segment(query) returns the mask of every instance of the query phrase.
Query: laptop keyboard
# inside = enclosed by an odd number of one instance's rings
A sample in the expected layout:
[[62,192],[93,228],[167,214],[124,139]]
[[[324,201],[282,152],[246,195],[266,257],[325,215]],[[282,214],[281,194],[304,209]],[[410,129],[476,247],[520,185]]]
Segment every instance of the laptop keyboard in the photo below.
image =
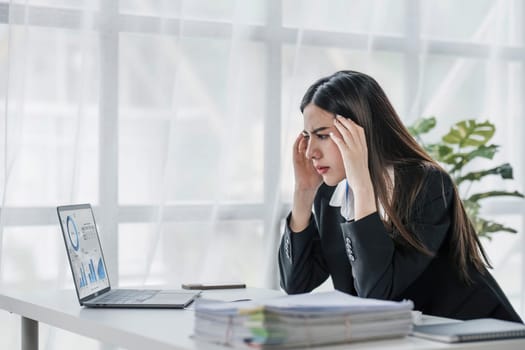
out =
[[97,303],[114,304],[138,303],[143,302],[149,299],[158,293],[158,290],[136,290],[128,289],[130,290],[122,289],[116,289],[99,297],[96,301]]

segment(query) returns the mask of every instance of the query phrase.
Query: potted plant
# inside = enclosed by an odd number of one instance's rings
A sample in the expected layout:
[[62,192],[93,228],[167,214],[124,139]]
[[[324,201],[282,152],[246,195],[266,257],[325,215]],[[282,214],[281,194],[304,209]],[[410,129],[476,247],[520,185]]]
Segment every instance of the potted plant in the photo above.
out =
[[492,159],[500,146],[489,143],[495,132],[495,126],[488,121],[480,122],[471,119],[460,121],[453,125],[448,133],[442,137],[440,142],[425,144],[420,136],[426,134],[436,126],[436,117],[418,119],[413,125],[409,126],[409,131],[431,156],[441,164],[450,174],[458,187],[467,188],[462,194],[462,201],[478,235],[490,239],[493,233],[504,231],[516,234],[516,230],[503,224],[482,218],[479,214],[481,206],[480,201],[486,198],[503,196],[524,197],[522,193],[515,191],[510,192],[499,190],[471,193],[472,184],[487,176],[492,175],[500,176],[503,180],[513,179],[513,168],[508,162],[488,169],[472,171],[466,171],[465,166],[477,158]]

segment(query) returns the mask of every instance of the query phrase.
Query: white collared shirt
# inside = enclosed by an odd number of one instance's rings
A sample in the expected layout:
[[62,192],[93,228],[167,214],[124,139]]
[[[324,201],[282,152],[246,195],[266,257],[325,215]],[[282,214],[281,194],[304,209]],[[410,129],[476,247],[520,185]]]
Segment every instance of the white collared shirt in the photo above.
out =
[[329,205],[335,207],[341,207],[341,215],[348,221],[353,220],[355,216],[354,205],[354,199],[353,192],[348,183],[346,177],[337,185],[332,196],[330,200]]
[[[335,207],[341,207],[341,215],[348,221],[355,220],[354,195],[352,189],[348,184],[346,177],[337,185],[332,196],[330,200],[329,205]],[[387,171],[392,182],[392,185],[394,185],[394,170],[392,166],[387,167]],[[383,208],[380,203],[378,208],[380,215],[383,219],[386,219],[386,215]]]

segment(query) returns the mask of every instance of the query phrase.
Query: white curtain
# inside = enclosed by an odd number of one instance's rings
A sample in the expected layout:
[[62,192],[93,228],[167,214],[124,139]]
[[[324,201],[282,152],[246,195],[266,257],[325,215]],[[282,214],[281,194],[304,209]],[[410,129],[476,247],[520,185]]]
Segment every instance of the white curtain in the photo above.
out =
[[[492,178],[482,185],[524,190],[523,132],[523,97],[525,90],[524,5],[518,0],[483,1],[349,0],[221,0],[0,0],[0,282],[2,287],[37,289],[74,288],[54,208],[60,204],[91,202],[94,208],[113,286],[156,285],[178,288],[182,282],[217,281],[242,281],[253,287],[278,287],[276,253],[282,222],[289,208],[293,186],[290,146],[303,127],[298,105],[305,90],[315,79],[341,69],[361,70],[372,75],[382,84],[403,119],[409,124],[419,116],[438,116],[437,138],[456,120],[468,118],[489,119],[497,125],[496,142],[502,146],[497,161],[508,161],[514,166],[516,181],[505,183]],[[523,255],[524,204],[520,201],[500,200],[486,203],[485,215],[518,229],[517,235],[501,234],[486,244],[495,266],[495,276],[523,316],[525,281]],[[41,336],[43,349],[92,348],[96,342],[43,326]],[[0,312],[1,348],[17,348],[19,319],[15,316]]]

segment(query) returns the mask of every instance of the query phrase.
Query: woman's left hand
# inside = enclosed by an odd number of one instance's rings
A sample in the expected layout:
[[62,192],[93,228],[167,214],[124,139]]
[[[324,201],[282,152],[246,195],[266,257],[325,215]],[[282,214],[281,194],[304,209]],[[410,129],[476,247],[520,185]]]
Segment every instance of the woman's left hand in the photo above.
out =
[[350,186],[353,189],[357,189],[362,186],[366,186],[370,180],[370,175],[368,165],[368,153],[365,133],[363,128],[350,119],[337,115],[334,120],[334,125],[341,135],[339,136],[331,132],[330,136],[339,148],[344,164],[346,176]]
[[365,133],[363,128],[350,119],[337,115],[334,120],[334,124],[341,136],[330,133],[331,139],[335,142],[339,149],[343,160],[347,180],[354,193],[355,199],[355,210],[356,220],[375,211],[375,199],[373,187],[368,166],[368,152]]

